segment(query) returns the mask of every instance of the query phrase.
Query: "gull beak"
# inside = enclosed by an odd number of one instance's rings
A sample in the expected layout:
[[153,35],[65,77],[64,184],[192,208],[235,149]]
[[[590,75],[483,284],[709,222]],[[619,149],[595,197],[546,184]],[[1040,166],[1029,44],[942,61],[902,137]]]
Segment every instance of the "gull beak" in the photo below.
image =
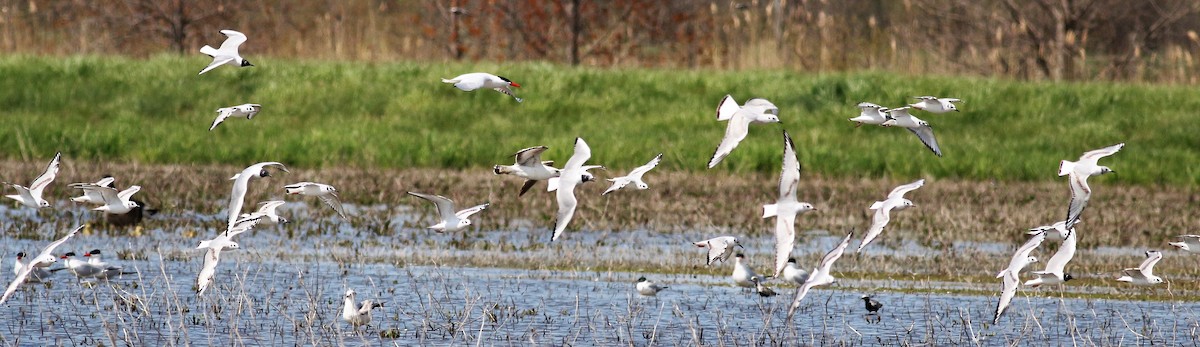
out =
[[735,245],[739,246],[737,247],[744,249],[744,245],[743,247],[740,243]]
[[510,82],[510,85],[514,87],[519,88],[521,87],[518,83],[514,82]]

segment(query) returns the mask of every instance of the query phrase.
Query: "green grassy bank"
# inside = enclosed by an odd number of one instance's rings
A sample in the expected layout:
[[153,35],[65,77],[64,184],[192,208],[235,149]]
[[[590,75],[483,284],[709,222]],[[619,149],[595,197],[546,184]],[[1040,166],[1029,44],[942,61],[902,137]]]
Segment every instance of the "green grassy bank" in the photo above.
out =
[[[1200,92],[1192,87],[1130,85],[1029,83],[977,78],[915,77],[876,73],[809,75],[780,71],[601,70],[532,63],[379,64],[283,60],[249,56],[257,67],[238,69],[223,67],[197,77],[209,59],[196,55],[138,59],[111,57],[70,58],[11,56],[0,59],[0,157],[45,162],[59,149],[66,159],[151,163],[217,163],[235,165],[271,160],[302,167],[482,167],[511,162],[511,153],[534,144],[551,146],[544,159],[566,162],[574,136],[586,138],[593,150],[592,163],[606,165],[620,175],[663,151],[665,169],[701,171],[723,133],[725,123],[715,121],[714,110],[721,96],[731,93],[740,102],[751,96],[768,98],[781,108],[782,125],[753,125],[747,139],[716,170],[777,172],[783,127],[793,134],[805,172],[831,177],[888,176],[903,178],[928,176],[991,180],[1054,180],[1059,159],[1076,159],[1082,152],[1121,142],[1128,143],[1122,152],[1104,162],[1119,173],[1104,180],[1140,184],[1164,183],[1194,185],[1200,182]],[[916,95],[954,96],[964,100],[961,113],[938,115],[914,113],[933,124],[946,157],[936,158],[907,130],[855,126],[846,120],[858,114],[854,105],[861,100],[897,107]],[[521,84],[522,104],[493,91],[462,92],[439,82],[441,78],[474,71],[496,72]],[[216,108],[245,103],[262,103],[263,111],[251,121],[232,119],[208,132]]]

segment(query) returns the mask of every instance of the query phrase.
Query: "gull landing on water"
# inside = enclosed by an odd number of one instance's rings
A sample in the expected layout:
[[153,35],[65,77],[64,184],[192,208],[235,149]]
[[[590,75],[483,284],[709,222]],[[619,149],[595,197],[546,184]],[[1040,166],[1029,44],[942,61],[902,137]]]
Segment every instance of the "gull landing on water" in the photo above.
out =
[[513,91],[508,87],[520,88],[520,85],[504,77],[486,73],[478,72],[480,73],[471,73],[460,75],[451,79],[442,79],[443,83],[453,84],[453,86],[463,91],[473,91],[482,88],[489,88],[510,96],[514,98],[517,102],[523,102],[522,98],[517,97]]
[[55,179],[60,167],[61,153],[56,153],[44,172],[33,181],[28,188],[22,186],[17,184],[5,183],[3,184],[14,188],[19,192],[15,195],[6,195],[6,197],[17,201],[26,206],[36,208],[41,208],[50,207],[50,203],[42,198],[44,189]]
[[932,113],[938,114],[952,112],[959,112],[954,102],[960,102],[960,99],[952,98],[940,98],[932,96],[921,96],[913,98],[919,100],[917,103],[910,104],[909,107],[910,107]]
[[733,246],[743,248],[735,237],[731,236],[720,236],[708,240],[693,242],[693,245],[702,248],[708,248],[706,261],[706,265],[711,265],[715,260],[726,261],[733,253]]
[[545,146],[536,146],[534,147],[526,148],[514,154],[515,158],[515,164],[507,166],[499,165],[494,165],[493,170],[494,174],[498,175],[507,174],[525,178],[526,180],[520,191],[518,197],[522,196],[539,181],[558,177],[560,174],[560,170],[552,167],[554,161],[542,161],[539,155],[549,148]]
[[784,152],[782,162],[782,169],[778,189],[779,194],[776,203],[763,205],[763,218],[776,217],[775,233],[775,267],[774,276],[778,277],[784,269],[794,247],[795,239],[795,219],[797,214],[815,210],[811,204],[804,202],[799,202],[797,198],[801,166],[797,158],[793,141],[785,129],[783,133],[784,143]]
[[210,127],[210,131],[227,119],[231,117],[244,117],[248,120],[252,119],[261,109],[261,104],[251,104],[249,103],[240,105],[220,108],[216,111],[218,115]]
[[1064,160],[1060,162],[1059,176],[1068,176],[1071,190],[1071,198],[1065,223],[1073,224],[1080,216],[1090,199],[1092,191],[1087,182],[1088,177],[1116,172],[1107,167],[1098,165],[1098,160],[1116,153],[1123,148],[1124,142],[1115,145],[1084,153],[1077,162],[1073,162]]
[[729,120],[724,136],[715,151],[708,164],[708,168],[713,168],[729,155],[748,134],[750,123],[779,123],[778,108],[765,99],[752,99],[747,101],[745,106],[737,107],[728,94],[720,104],[717,112],[718,120]]
[[1116,280],[1118,281],[1130,283],[1135,285],[1148,286],[1164,283],[1162,278],[1153,274],[1153,267],[1162,259],[1163,255],[1160,251],[1149,251],[1145,252],[1147,259],[1136,268],[1127,268],[1122,271],[1124,275]]
[[902,197],[908,192],[919,188],[923,186],[925,180],[921,179],[914,182],[896,187],[890,192],[885,200],[874,202],[869,208],[875,211],[872,224],[863,240],[857,248],[856,252],[862,252],[863,249],[882,233],[884,229],[890,220],[890,214],[892,210],[900,211],[915,206],[911,201]]
[[649,189],[649,185],[642,180],[642,176],[649,171],[657,166],[661,161],[662,153],[660,153],[646,164],[642,166],[633,169],[630,173],[625,176],[608,179],[608,180],[614,183],[602,193],[603,196],[626,187],[630,183],[634,183],[636,188],[639,190],[644,190]]
[[206,45],[200,49],[200,53],[211,56],[214,60],[198,74],[202,74],[223,65],[229,65],[237,67],[244,67],[253,66],[249,61],[242,58],[238,51],[239,46],[247,40],[247,37],[242,33],[232,30],[221,30],[220,32],[228,37],[221,45],[219,49],[215,49],[210,46]]
[[434,204],[438,212],[440,218],[439,222],[426,228],[441,232],[455,232],[463,230],[473,224],[468,217],[482,211],[489,207],[491,203],[486,203],[455,212],[453,201],[443,196],[408,192],[409,195],[424,199]]

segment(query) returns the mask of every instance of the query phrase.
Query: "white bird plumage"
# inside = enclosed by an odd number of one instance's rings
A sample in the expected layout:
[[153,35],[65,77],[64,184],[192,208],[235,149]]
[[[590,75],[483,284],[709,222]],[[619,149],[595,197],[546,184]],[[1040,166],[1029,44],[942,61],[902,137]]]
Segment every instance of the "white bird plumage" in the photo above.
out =
[[218,115],[210,127],[210,131],[230,117],[244,117],[249,120],[253,118],[261,109],[261,105],[248,103],[245,104],[221,108],[217,108],[216,112]]
[[859,245],[856,252],[860,252],[883,232],[890,220],[890,214],[893,210],[897,211],[906,209],[915,206],[911,201],[902,197],[908,192],[922,187],[925,181],[924,179],[920,179],[911,183],[899,186],[895,188],[890,192],[885,200],[874,202],[869,208],[875,211],[872,224],[863,240]]
[[111,176],[106,176],[103,178],[93,183],[73,183],[69,185],[69,187],[83,190],[83,195],[70,198],[74,202],[88,204],[105,204],[104,198],[99,191],[95,191],[83,189],[83,187],[91,186],[112,187],[115,180],[115,178]]
[[356,292],[351,289],[347,289],[344,298],[344,302],[342,314],[342,318],[356,328],[359,326],[367,325],[371,322],[371,318],[370,314],[373,309],[377,307],[382,307],[382,303],[375,303],[370,300],[363,300],[361,303],[356,301]]
[[955,98],[940,98],[932,96],[921,96],[913,98],[920,101],[907,106],[917,109],[936,114],[947,113],[952,111],[957,112],[959,111],[954,103],[955,102],[959,102],[962,100]]
[[[708,168],[713,168],[729,155],[748,134],[750,123],[779,123],[778,108],[767,100],[757,98],[748,100],[744,106],[738,107],[735,112],[732,107],[737,107],[728,94],[718,107],[718,120],[728,120],[725,133],[715,151],[708,164]],[[731,102],[733,106],[728,106]]]
[[591,158],[591,150],[587,143],[581,138],[576,138],[573,154],[564,166],[557,181],[556,198],[558,205],[555,226],[551,241],[557,240],[566,228],[575,213],[578,202],[575,195],[575,187],[585,179],[584,163]]
[[507,174],[512,175],[526,179],[518,195],[522,196],[539,181],[546,180],[560,176],[560,170],[553,167],[553,161],[542,161],[540,155],[549,148],[545,146],[536,146],[523,149],[514,154],[515,160],[515,164],[511,165],[494,165],[493,172],[498,175]]
[[1010,303],[1016,292],[1020,284],[1019,274],[1027,265],[1038,261],[1035,257],[1030,256],[1030,253],[1040,245],[1047,237],[1047,232],[1039,232],[1032,235],[1014,254],[1008,266],[997,274],[996,278],[1002,278],[1002,291],[993,320],[993,324],[997,324],[1001,315]]
[[658,292],[659,292],[670,287],[665,286],[661,286],[653,282],[648,280],[644,277],[640,277],[638,281],[635,286],[636,291],[643,296],[656,296]]
[[242,214],[239,216],[239,220],[258,219],[257,225],[261,225],[263,226],[289,223],[288,219],[279,216],[276,209],[287,202],[280,200],[273,200],[260,203],[259,209],[255,212]]
[[646,173],[657,166],[661,161],[662,153],[660,153],[646,164],[638,167],[629,172],[626,176],[616,177],[607,180],[613,182],[611,186],[602,193],[603,196],[621,189],[632,183],[639,190],[649,189],[649,185],[643,181],[642,177]]
[[810,203],[798,201],[797,194],[801,170],[801,166],[796,156],[795,145],[786,130],[783,131],[784,149],[780,179],[778,185],[778,196],[775,203],[763,205],[763,218],[775,217],[776,221],[774,230],[775,240],[775,257],[774,276],[778,277],[785,267],[794,247],[795,239],[795,221],[797,214],[811,211],[816,209]]
[[234,226],[220,233],[212,239],[203,241],[202,240],[196,249],[206,249],[201,269],[197,276],[197,295],[202,296],[213,283],[216,272],[216,268],[219,263],[220,253],[224,250],[229,249],[231,250],[240,249],[240,245],[232,240],[234,237],[251,229],[257,225],[261,217],[255,218],[241,219],[236,222]]
[[232,30],[221,30],[220,32],[228,37],[217,50],[210,46],[206,45],[200,49],[200,53],[211,56],[214,60],[198,74],[202,74],[218,67],[226,64],[237,67],[241,67],[254,66],[249,61],[242,58],[239,53],[239,46],[247,40],[247,36],[240,32]]
[[733,247],[736,246],[742,248],[736,237],[730,236],[721,236],[710,239],[691,243],[695,246],[702,248],[708,248],[706,260],[706,265],[711,265],[715,260],[726,261],[733,253]]
[[16,290],[34,270],[35,267],[48,267],[57,261],[57,258],[52,255],[54,249],[66,242],[84,228],[84,225],[80,225],[63,237],[49,244],[36,256],[32,259],[18,272],[13,280],[0,298],[0,304],[6,302]]
[[231,195],[227,213],[228,215],[228,223],[227,228],[233,228],[241,213],[241,209],[244,203],[244,198],[248,188],[248,183],[251,178],[260,177],[269,177],[270,173],[265,169],[270,166],[278,167],[282,172],[288,172],[287,168],[281,163],[277,162],[262,162],[251,165],[229,179],[234,181],[232,188]]
[[102,199],[102,205],[92,209],[96,211],[101,211],[110,214],[124,214],[129,212],[138,207],[137,203],[130,200],[133,195],[140,191],[141,187],[136,185],[131,186],[124,190],[118,192],[115,188],[89,184],[84,184],[75,187],[84,190],[87,196],[98,194]]
[[1080,217],[1090,198],[1092,191],[1087,182],[1088,178],[1092,176],[1115,172],[1107,167],[1098,165],[1098,160],[1116,153],[1123,148],[1124,143],[1086,152],[1075,162],[1065,160],[1061,161],[1058,176],[1068,176],[1071,190],[1071,198],[1065,223],[1072,223]]
[[460,75],[451,79],[442,79],[443,83],[453,84],[453,86],[463,91],[473,91],[482,88],[489,88],[512,97],[518,102],[523,102],[522,98],[517,97],[510,87],[520,88],[520,85],[504,77],[488,73],[476,72],[478,73],[469,73]]
[[1061,244],[1059,248],[1051,258],[1047,261],[1045,270],[1032,272],[1039,277],[1024,282],[1025,285],[1035,287],[1046,284],[1061,284],[1074,278],[1071,275],[1065,272],[1065,266],[1073,257],[1076,251],[1078,233],[1072,228]]
[[856,128],[864,124],[881,125],[888,120],[886,113],[888,108],[869,102],[860,102],[857,106],[860,110],[860,115],[849,120],[856,123]]
[[809,273],[808,277],[798,290],[788,310],[787,319],[790,322],[795,312],[799,307],[801,302],[813,287],[829,285],[837,281],[831,274],[831,269],[833,265],[844,253],[849,244],[850,239],[853,237],[855,231],[851,230],[840,243],[827,253],[817,267]]
[[14,187],[19,193],[15,195],[6,195],[6,197],[17,201],[26,206],[36,208],[41,208],[50,207],[50,203],[42,197],[45,188],[55,179],[60,168],[61,153],[56,153],[43,173],[33,180],[29,187],[25,187],[17,184],[7,183],[3,185]]
[[455,232],[463,230],[472,225],[472,221],[468,218],[472,215],[484,210],[490,206],[490,203],[486,203],[458,211],[454,210],[455,206],[453,201],[445,197],[438,195],[425,194],[413,192],[408,192],[408,194],[428,201],[432,203],[438,211],[439,219],[438,223],[426,228],[441,232]]
[[1137,268],[1127,268],[1122,271],[1123,275],[1117,279],[1117,281],[1130,283],[1135,285],[1148,286],[1164,283],[1164,280],[1160,277],[1153,274],[1153,267],[1163,258],[1163,254],[1159,251],[1145,251],[1146,258]]
[[305,196],[314,196],[319,198],[320,200],[333,209],[343,218],[348,220],[349,218],[344,209],[336,188],[328,184],[309,182],[299,182],[297,183],[284,186],[285,194],[292,195],[298,194]]
[[1176,237],[1182,241],[1176,242],[1169,242],[1170,245],[1178,248],[1183,251],[1193,253],[1200,253],[1200,235],[1180,235]]
[[909,107],[900,107],[886,110],[889,119],[880,125],[887,127],[895,126],[905,128],[917,136],[922,143],[936,155],[942,157],[942,152],[938,144],[931,126],[929,123],[914,116],[909,113]]

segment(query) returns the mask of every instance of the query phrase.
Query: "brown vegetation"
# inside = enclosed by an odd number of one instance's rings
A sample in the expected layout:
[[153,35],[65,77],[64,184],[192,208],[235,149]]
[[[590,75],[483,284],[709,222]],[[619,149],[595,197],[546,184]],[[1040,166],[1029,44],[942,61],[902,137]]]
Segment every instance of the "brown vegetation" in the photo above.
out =
[[783,68],[807,71],[882,70],[910,73],[970,74],[1058,80],[1104,79],[1196,83],[1200,73],[1200,2],[1189,0],[988,0],[978,1],[956,0],[711,0],[707,1],[453,0],[407,2],[398,0],[229,1],[147,0],[96,1],[76,0],[0,0],[0,49],[9,52],[44,54],[120,54],[145,55],[169,52],[193,54],[201,45],[221,43],[220,29],[238,29],[251,36],[243,51],[248,55],[325,59],[379,60],[541,60],[593,66],[648,66],[734,68]]

